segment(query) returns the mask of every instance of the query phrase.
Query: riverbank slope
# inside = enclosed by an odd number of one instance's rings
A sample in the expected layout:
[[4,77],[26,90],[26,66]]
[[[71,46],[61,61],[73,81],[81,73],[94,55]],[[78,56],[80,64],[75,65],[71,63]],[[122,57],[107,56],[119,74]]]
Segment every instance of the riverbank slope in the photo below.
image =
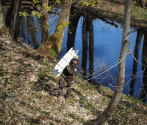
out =
[[[31,124],[29,125],[36,124],[44,125],[49,124],[56,125],[58,124],[81,125],[87,121],[94,119],[103,112],[108,105],[113,93],[110,89],[105,87],[101,86],[101,89],[98,88],[77,76],[74,80],[72,86],[72,93],[69,99],[67,100],[62,96],[58,96],[58,82],[59,78],[56,78],[52,73],[53,68],[58,61],[52,52],[47,56],[40,55],[37,51],[33,49],[28,45],[24,43],[20,42],[14,42],[7,32],[6,34],[0,35],[0,124],[4,125],[7,124]],[[132,98],[125,95],[122,95],[120,102],[111,118],[105,125],[124,124],[136,125],[140,124],[145,125],[147,122],[147,105],[137,100]],[[66,91],[64,89],[64,94]]]
[[[96,4],[91,4],[93,3],[87,4],[85,4],[85,1],[79,0],[81,1],[77,1],[77,2],[74,6],[80,11],[81,9],[81,12],[86,11],[92,15],[97,18],[99,18],[103,20],[110,20],[115,23],[115,22],[118,23],[122,24],[124,16],[123,16],[124,14],[125,0],[112,0],[114,1],[108,0],[101,0]],[[146,29],[147,27],[147,9],[145,8],[141,8],[139,4],[134,1],[132,1],[132,5],[131,18],[131,26],[136,28],[137,29],[141,28],[142,29]],[[82,6],[82,10],[81,8]]]

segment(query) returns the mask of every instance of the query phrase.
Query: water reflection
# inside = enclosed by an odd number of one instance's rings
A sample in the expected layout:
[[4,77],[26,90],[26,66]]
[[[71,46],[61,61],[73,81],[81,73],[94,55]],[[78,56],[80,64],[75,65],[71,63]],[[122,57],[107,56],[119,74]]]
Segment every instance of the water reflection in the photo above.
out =
[[72,47],[74,47],[75,41],[75,37],[77,28],[78,22],[80,18],[80,16],[77,9],[76,9],[72,6],[71,8],[69,20],[70,23],[68,29],[67,45],[67,51]]
[[35,25],[34,20],[34,19],[32,15],[28,16],[25,17],[23,15],[21,18],[20,36],[22,41],[25,42],[30,45],[33,46],[34,50],[35,49],[39,48],[39,46],[37,38],[37,33],[36,35],[37,29]]
[[[143,74],[143,78],[142,83],[143,85],[142,86],[140,99],[144,102],[146,102],[147,94],[147,68],[143,66],[142,68]],[[144,34],[143,49],[142,55],[142,59],[143,65],[147,66],[147,31],[145,31]]]
[[94,65],[93,67],[94,57],[94,36],[93,25],[93,21],[92,17],[88,14],[88,16],[86,16],[86,20],[87,28],[89,39],[89,63],[90,61],[89,68],[89,82],[91,82],[92,84],[93,80],[92,78],[93,78]]
[[86,76],[86,72],[87,60],[87,53],[88,45],[87,32],[87,28],[85,16],[84,16],[83,20],[82,33],[82,60],[81,73],[83,78],[87,77]]
[[6,24],[9,29],[11,27],[11,23],[12,15],[14,7],[14,0],[13,0],[11,4],[9,9],[8,10],[7,14],[6,15]]
[[[83,19],[82,34],[82,65],[81,67],[82,71],[81,69],[82,76],[85,80],[86,76],[86,69],[88,68],[87,63],[88,59],[87,61],[88,53],[88,45],[89,47],[89,72],[87,76],[91,76],[89,78],[90,80],[88,81],[92,83],[93,79],[92,80],[93,74],[92,76],[93,72],[93,63],[94,49],[93,28],[93,24],[92,20],[93,20],[91,16],[86,13],[85,14],[85,15]],[[71,10],[70,18],[69,19],[70,23],[68,28],[67,45],[67,51],[72,47],[74,46],[75,42],[75,37],[78,24],[80,17],[80,16],[77,10],[72,7]],[[89,46],[88,44],[89,42]]]
[[[133,64],[133,71],[131,79],[132,79],[131,82],[129,90],[130,88],[130,95],[132,96],[136,96],[134,97],[138,98],[144,102],[146,102],[147,88],[147,70],[145,66],[146,64],[147,66],[147,59],[146,61],[147,53],[147,32],[142,29],[138,29],[137,32],[136,42],[135,47],[134,57],[137,59],[135,60],[134,58]],[[143,64],[142,68],[142,72],[139,74],[137,74],[138,69],[138,65],[139,65],[137,61],[136,60],[138,60],[139,56],[139,52],[142,39],[143,35],[144,34],[143,46],[142,57],[142,64]],[[137,92],[134,92],[135,86],[135,85],[139,84],[141,84],[138,86],[142,86],[142,88],[138,87],[140,88],[137,88]],[[137,81],[136,83],[136,80],[139,75],[141,78],[139,82]]]
[[[135,51],[134,56],[136,59],[137,60],[138,60],[139,55],[139,51],[142,38],[143,34],[143,30],[138,29],[137,31],[137,35],[135,47]],[[130,86],[130,95],[133,96],[136,79],[137,69],[138,64],[137,61],[136,62],[134,59],[133,63],[133,67],[132,80]]]
[[20,17],[20,24],[21,22],[20,26],[22,26],[20,28],[22,32],[18,33],[21,35],[19,36],[23,36],[21,38],[24,43],[26,38],[25,35],[27,32],[25,32],[25,27],[27,27],[26,24],[25,17],[23,16]]
[[28,17],[28,21],[29,31],[31,34],[32,41],[33,43],[34,49],[37,49],[39,47],[38,42],[36,36],[37,38],[36,31],[37,30],[35,25],[34,24],[34,20],[32,15]]
[[[119,59],[119,57],[122,35],[122,28],[120,24],[117,24],[118,28],[114,27],[110,24],[106,24],[106,23],[96,18],[92,17],[88,14],[81,15],[75,11],[73,7],[71,9],[71,14],[69,18],[70,23],[68,28],[65,33],[63,40],[63,50],[70,50],[68,49],[74,46],[74,47],[79,49],[79,57],[81,62],[80,66],[80,70],[83,77],[84,78],[90,79],[89,82],[97,83],[97,79],[91,79],[93,77],[93,73],[98,71],[103,68],[103,63],[107,67]],[[135,96],[142,87],[141,91],[139,94],[140,99],[144,98],[143,101],[147,100],[145,98],[147,91],[147,78],[144,76],[147,76],[147,71],[143,68],[128,54],[126,64],[126,76],[128,75],[129,77],[125,79],[126,83],[131,79],[133,80],[125,87],[123,92],[130,95]],[[42,27],[37,25],[40,24],[40,20],[35,16],[30,16],[26,17],[21,17],[20,33],[20,37],[21,37],[23,41],[32,46],[36,49],[40,46],[42,37],[41,34],[42,33],[41,28]],[[142,59],[142,63],[146,66],[146,61],[141,58],[147,56],[147,32],[144,33],[144,45],[142,42],[143,30],[137,30],[137,34],[135,33],[131,36],[130,34],[130,40],[133,45],[135,45],[134,52],[134,57],[141,63],[140,59]],[[115,86],[116,81],[115,79],[117,76],[117,71],[118,67],[117,66],[112,69],[108,72],[112,75],[108,77],[104,77],[105,75],[98,77],[103,78],[102,85],[106,85],[108,87],[113,88],[110,84]],[[53,14],[49,16],[49,24],[53,22],[52,29],[51,34],[53,34],[59,16]],[[142,82],[143,80],[144,87],[142,86],[141,77],[136,77],[138,72],[144,70]],[[61,56],[62,56],[67,52],[64,51]],[[140,48],[143,48],[143,54]],[[57,21],[54,21],[55,16]]]

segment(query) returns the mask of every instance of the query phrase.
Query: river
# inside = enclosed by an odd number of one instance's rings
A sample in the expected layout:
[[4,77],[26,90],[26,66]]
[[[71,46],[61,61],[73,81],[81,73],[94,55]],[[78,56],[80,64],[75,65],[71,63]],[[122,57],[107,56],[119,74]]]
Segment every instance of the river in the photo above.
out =
[[[91,79],[88,81],[94,83],[92,84],[97,84],[98,78],[100,84],[107,87],[112,88],[110,89],[115,90],[115,86],[117,81],[117,77],[119,58],[120,51],[122,38],[123,28],[121,24],[115,22],[116,26],[110,24],[111,20],[107,20],[110,22],[103,21],[97,17],[85,16],[81,15],[71,19],[69,18],[70,23],[69,27],[66,28],[62,44],[62,48],[59,54],[59,59],[62,58],[69,48],[73,46],[75,50],[79,50],[78,56],[81,62],[78,70],[82,77],[86,79]],[[126,60],[126,73],[125,82],[124,86],[123,93],[127,95],[131,95],[138,99],[145,97],[147,92],[147,78],[145,77],[147,74],[147,70],[142,66],[134,61],[133,57],[128,53]],[[20,30],[19,34],[21,41],[25,42],[30,45],[36,50],[41,44],[41,25],[39,25],[41,21],[35,16],[25,17],[21,17],[20,26]],[[145,42],[144,37],[146,33],[145,31],[135,29],[135,28],[131,27],[130,30],[133,31],[130,35],[129,41],[133,44],[132,53],[137,59],[141,64],[146,64],[145,60],[143,60],[143,54],[147,56],[146,47],[147,49]],[[49,14],[49,20],[50,34],[54,33],[59,17],[59,15]],[[143,32],[144,36],[138,37],[140,32]],[[7,10],[3,8],[4,15],[6,15]],[[142,101],[147,102],[145,98]],[[128,49],[131,49],[129,44]],[[134,73],[134,78],[133,76]],[[136,78],[135,76],[136,73]]]

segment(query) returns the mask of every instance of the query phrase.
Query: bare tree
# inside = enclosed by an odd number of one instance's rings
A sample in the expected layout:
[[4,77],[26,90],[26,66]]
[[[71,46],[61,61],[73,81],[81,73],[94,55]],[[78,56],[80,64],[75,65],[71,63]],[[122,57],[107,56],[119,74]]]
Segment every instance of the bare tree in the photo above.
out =
[[0,34],[4,32],[5,32],[6,29],[5,28],[4,19],[3,14],[1,8],[2,10],[1,5],[1,0],[0,1]]
[[112,114],[118,104],[122,93],[123,87],[125,80],[124,81],[125,75],[125,63],[127,51],[128,44],[129,40],[130,28],[130,20],[131,8],[132,0],[126,0],[124,12],[124,26],[122,39],[121,50],[119,59],[120,63],[119,62],[118,73],[117,82],[116,86],[115,91],[111,100],[108,106],[102,114],[102,115],[97,118],[97,119],[92,122],[93,121],[90,121],[84,124],[84,125],[88,125],[92,124],[97,125],[102,125],[106,122],[107,122],[109,118]]

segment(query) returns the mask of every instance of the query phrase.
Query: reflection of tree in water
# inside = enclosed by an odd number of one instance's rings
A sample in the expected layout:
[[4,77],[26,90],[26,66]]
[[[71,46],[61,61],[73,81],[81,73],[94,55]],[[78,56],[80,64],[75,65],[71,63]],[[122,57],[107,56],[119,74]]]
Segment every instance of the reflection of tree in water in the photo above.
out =
[[82,53],[82,76],[86,76],[86,72],[87,58],[87,50],[88,49],[87,45],[88,47],[87,43],[88,45],[87,40],[88,42],[87,37],[87,28],[85,16],[83,18],[82,34],[82,46],[83,44]]
[[67,45],[67,51],[72,47],[74,47],[75,39],[76,32],[78,24],[78,23],[80,16],[77,9],[76,9],[72,6],[71,8],[69,20],[70,23],[68,29]]
[[[142,66],[144,67],[142,67],[143,73],[143,84],[140,98],[143,102],[146,102],[147,92],[147,67]],[[143,65],[147,65],[147,31],[145,31],[144,34],[144,39],[143,48],[142,59]]]
[[[29,44],[30,46],[30,40],[29,33],[30,35],[28,27],[27,20],[28,19],[26,15],[26,17],[22,16],[20,17],[21,21],[21,28],[20,26],[21,30],[20,28],[20,34],[22,38],[21,38],[23,42],[25,42]],[[28,38],[28,39],[27,40],[27,38]]]
[[[27,35],[28,39],[28,44],[31,45],[31,38],[29,37],[32,37],[28,34],[31,34],[30,31],[29,27],[27,26],[27,33],[28,31]],[[29,19],[28,17],[27,20],[27,25],[28,25]]]
[[[25,42],[25,33],[26,35],[25,28],[25,17],[24,16],[20,16],[20,25],[21,25],[19,34],[23,42],[24,40]],[[22,36],[21,37],[21,35],[22,35]]]
[[93,63],[94,59],[93,61],[94,51],[94,41],[93,26],[92,18],[88,13],[88,16],[86,18],[87,29],[89,32],[89,63],[90,61],[89,68],[89,76],[90,74],[89,78],[90,80],[88,81],[92,83],[93,81],[92,77],[93,77],[92,73],[93,75],[93,70],[94,66],[93,68]]
[[83,44],[82,55],[82,76],[85,78],[84,76],[86,76],[86,71],[87,59],[88,41],[89,39],[89,71],[88,75],[90,80],[88,81],[92,83],[93,81],[92,76],[93,78],[93,56],[94,48],[93,43],[94,45],[94,41],[93,36],[94,38],[93,29],[93,24],[91,15],[90,15],[86,13],[85,14],[83,18],[83,22],[82,35]]
[[14,6],[14,0],[11,2],[11,3],[10,7],[7,12],[6,17],[6,24],[9,29],[11,26],[12,17]]
[[[141,30],[137,30],[137,34],[136,43],[134,57],[138,60],[139,55],[139,51],[142,38],[143,34],[144,34],[143,48],[142,57],[142,64],[145,65],[147,64],[147,32],[143,32],[143,30],[139,29]],[[142,84],[143,84],[141,91],[140,99],[144,102],[146,102],[147,88],[147,70],[143,65],[142,69],[143,73],[143,80]],[[137,68],[138,64],[134,59],[133,64],[133,71],[132,78],[130,86],[130,95],[133,96],[134,94],[134,89],[136,80]]]
[[[90,61],[89,66],[89,73],[90,77],[88,78],[92,78],[93,70],[93,56],[94,48],[93,44],[94,44],[93,28],[93,24],[91,15],[90,15],[86,13],[85,13],[83,17],[82,35],[82,46],[83,44],[82,49],[82,75],[84,79],[86,75],[87,62],[87,58],[88,42],[89,39],[89,63]],[[68,30],[67,45],[67,51],[72,47],[74,47],[75,41],[75,37],[78,24],[78,23],[80,17],[80,13],[79,15],[78,10],[74,9],[74,7],[72,7],[71,10],[70,18],[69,20],[70,22]],[[91,80],[88,82],[92,82],[92,79]]]
[[38,42],[36,36],[36,29],[35,28],[33,16],[29,16],[28,19],[28,25],[29,31],[31,34],[33,45],[35,50],[36,49],[39,47]]
[[16,40],[17,42],[17,37],[19,33],[20,19],[19,13],[21,8],[22,2],[22,0],[15,0],[14,3],[14,8],[13,13],[14,11],[13,16],[13,23],[11,27],[10,32],[14,32],[14,35],[13,33],[14,36],[13,35],[15,42]]
[[[143,30],[137,30],[137,34],[136,43],[134,56],[138,61],[139,53],[140,45],[142,38],[143,34]],[[138,63],[134,60],[133,63],[133,71],[132,78],[130,86],[130,95],[133,96],[135,83],[136,81],[136,76]]]

